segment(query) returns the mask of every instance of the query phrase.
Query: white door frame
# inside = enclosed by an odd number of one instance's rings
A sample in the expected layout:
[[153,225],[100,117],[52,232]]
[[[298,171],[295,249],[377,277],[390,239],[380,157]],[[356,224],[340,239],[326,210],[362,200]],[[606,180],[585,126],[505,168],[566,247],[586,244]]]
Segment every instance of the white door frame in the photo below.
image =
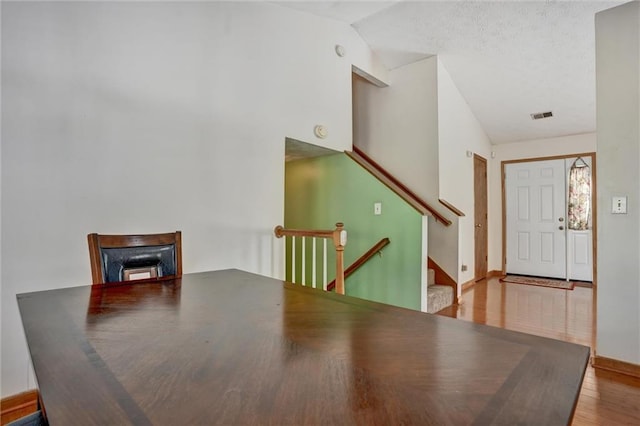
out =
[[507,247],[506,240],[506,196],[505,173],[505,168],[506,164],[517,163],[541,161],[579,157],[591,157],[592,187],[592,272],[593,284],[595,289],[597,277],[596,273],[597,257],[597,203],[596,190],[597,186],[596,173],[596,152],[588,152],[586,153],[580,153],[543,157],[528,158],[509,160],[505,160],[501,162],[502,209],[502,274],[506,274],[506,251]]

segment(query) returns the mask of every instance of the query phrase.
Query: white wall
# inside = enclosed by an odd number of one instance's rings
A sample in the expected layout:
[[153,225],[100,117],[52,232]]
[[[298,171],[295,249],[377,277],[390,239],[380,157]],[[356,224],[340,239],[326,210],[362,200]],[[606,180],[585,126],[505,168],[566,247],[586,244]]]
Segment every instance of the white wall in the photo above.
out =
[[[466,282],[474,277],[474,223],[473,214],[474,196],[473,159],[466,156],[468,150],[489,159],[491,150],[490,141],[452,80],[448,72],[437,57],[432,57],[389,71],[389,87],[379,88],[356,79],[354,101],[356,106],[354,134],[354,143],[434,207],[456,223],[447,229],[430,218],[429,239],[429,256],[453,278],[459,282]],[[438,202],[438,198],[443,198],[464,212],[466,216],[459,219]],[[466,272],[459,271],[463,263],[469,266]]]
[[[488,270],[502,270],[502,194],[501,165],[502,161],[525,159],[532,159],[553,156],[561,156],[573,154],[592,152],[596,152],[596,133],[588,133],[554,138],[540,139],[495,145],[492,148],[495,154],[495,158],[490,160],[488,165],[489,169],[489,261]],[[599,165],[596,161],[596,173]]]
[[[452,221],[451,225],[447,227],[438,222],[432,217],[429,218],[429,232],[428,236],[429,256],[447,275],[457,282],[459,282],[459,222],[454,214],[441,211],[444,215]],[[459,285],[458,292],[458,297],[462,293]]]
[[[439,189],[440,197],[452,204],[464,213],[465,217],[460,217],[458,222],[459,232],[457,275],[458,283],[464,283],[474,278],[475,259],[474,254],[474,174],[473,157],[468,157],[466,151],[472,151],[490,161],[491,146],[490,141],[465,100],[460,93],[442,62],[438,60],[438,115],[439,137]],[[467,271],[462,272],[460,267],[464,264],[468,266]],[[488,179],[492,174],[488,166]],[[494,213],[489,209],[489,215]],[[491,242],[492,235],[488,234]]]
[[360,79],[354,79],[354,144],[360,148],[408,187],[440,212],[454,221],[453,226],[447,227],[435,221],[433,217],[428,218],[428,255],[456,281],[458,271],[458,226],[456,218],[438,203],[439,190],[438,81],[438,61],[436,57],[432,57],[389,71],[389,86],[384,88],[377,87]]
[[[1,242],[2,238],[2,190],[1,192],[2,184],[2,134],[3,134],[2,127],[2,120],[0,120],[0,371],[1,373],[2,359],[2,333],[1,329],[2,323],[2,315],[3,299],[2,295],[3,293],[1,284],[2,270],[2,246]],[[2,76],[2,63],[1,48],[0,51],[0,80]],[[2,7],[0,2],[0,31],[1,33],[2,11]],[[2,392],[2,385],[1,374],[0,376],[0,398],[4,395]],[[0,100],[2,99],[2,85],[0,81]],[[2,102],[0,101],[0,117],[2,117]]]
[[[138,233],[183,230],[184,272],[234,267],[278,277],[281,273],[281,248],[272,238],[273,227],[283,221],[284,137],[317,143],[312,132],[315,124],[326,124],[330,136],[320,144],[341,151],[351,146],[351,63],[385,81],[386,77],[366,46],[350,26],[266,3],[108,3],[78,2],[2,3],[2,282],[2,397],[36,386],[28,377],[29,361],[15,297],[19,293],[90,283],[86,233]],[[347,56],[340,59],[333,50],[336,43],[346,46]]]
[[438,195],[438,123],[436,73],[437,58],[433,57],[389,71],[389,87],[380,88],[360,79],[354,79],[354,144],[363,150],[413,191],[430,203],[437,203]]
[[[597,269],[598,294],[597,303],[597,342],[596,350],[598,355],[640,365],[640,258],[640,12],[640,2],[636,1],[596,14],[597,147],[598,222]],[[611,197],[620,195],[628,197],[628,215],[614,215],[610,213]]]

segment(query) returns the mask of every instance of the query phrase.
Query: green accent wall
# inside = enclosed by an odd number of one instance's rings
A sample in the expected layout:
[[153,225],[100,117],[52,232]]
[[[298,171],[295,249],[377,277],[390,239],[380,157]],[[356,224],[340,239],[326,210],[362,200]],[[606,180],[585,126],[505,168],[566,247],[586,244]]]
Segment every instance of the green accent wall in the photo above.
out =
[[[335,222],[343,222],[348,235],[344,256],[346,268],[382,238],[388,237],[391,243],[383,249],[382,255],[376,255],[346,280],[346,294],[357,297],[417,310],[421,307],[422,216],[364,169],[344,154],[338,154],[285,163],[285,227],[296,229],[335,229]],[[301,282],[300,239],[296,243],[296,281]],[[310,283],[311,256],[310,239],[307,239],[306,283]],[[335,275],[335,256],[331,255],[328,265],[329,282]],[[374,202],[382,202],[382,215],[374,215]],[[291,280],[291,265],[287,264],[286,280]],[[289,263],[291,246],[287,237],[287,260]],[[333,244],[328,242],[328,253],[334,253]],[[317,256],[322,252],[322,246],[318,241]]]

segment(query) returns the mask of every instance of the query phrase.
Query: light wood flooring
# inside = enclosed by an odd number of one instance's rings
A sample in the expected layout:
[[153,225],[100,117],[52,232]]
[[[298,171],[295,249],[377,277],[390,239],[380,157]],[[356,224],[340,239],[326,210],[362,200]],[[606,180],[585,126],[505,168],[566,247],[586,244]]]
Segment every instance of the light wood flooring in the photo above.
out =
[[[593,290],[589,287],[576,287],[573,291],[501,282],[496,278],[480,281],[463,292],[460,305],[446,308],[437,314],[459,319],[571,342],[593,347],[595,338],[593,330]],[[640,425],[640,379],[601,370],[588,366],[572,425]]]

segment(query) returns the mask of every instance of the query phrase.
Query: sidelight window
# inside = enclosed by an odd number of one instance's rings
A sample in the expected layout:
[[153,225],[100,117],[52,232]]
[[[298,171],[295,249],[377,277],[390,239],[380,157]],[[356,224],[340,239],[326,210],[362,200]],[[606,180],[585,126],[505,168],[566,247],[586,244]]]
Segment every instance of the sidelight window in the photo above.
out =
[[591,206],[591,170],[588,164],[579,156],[574,162],[569,171],[569,185],[568,208],[568,228],[572,230],[586,230],[590,228]]

